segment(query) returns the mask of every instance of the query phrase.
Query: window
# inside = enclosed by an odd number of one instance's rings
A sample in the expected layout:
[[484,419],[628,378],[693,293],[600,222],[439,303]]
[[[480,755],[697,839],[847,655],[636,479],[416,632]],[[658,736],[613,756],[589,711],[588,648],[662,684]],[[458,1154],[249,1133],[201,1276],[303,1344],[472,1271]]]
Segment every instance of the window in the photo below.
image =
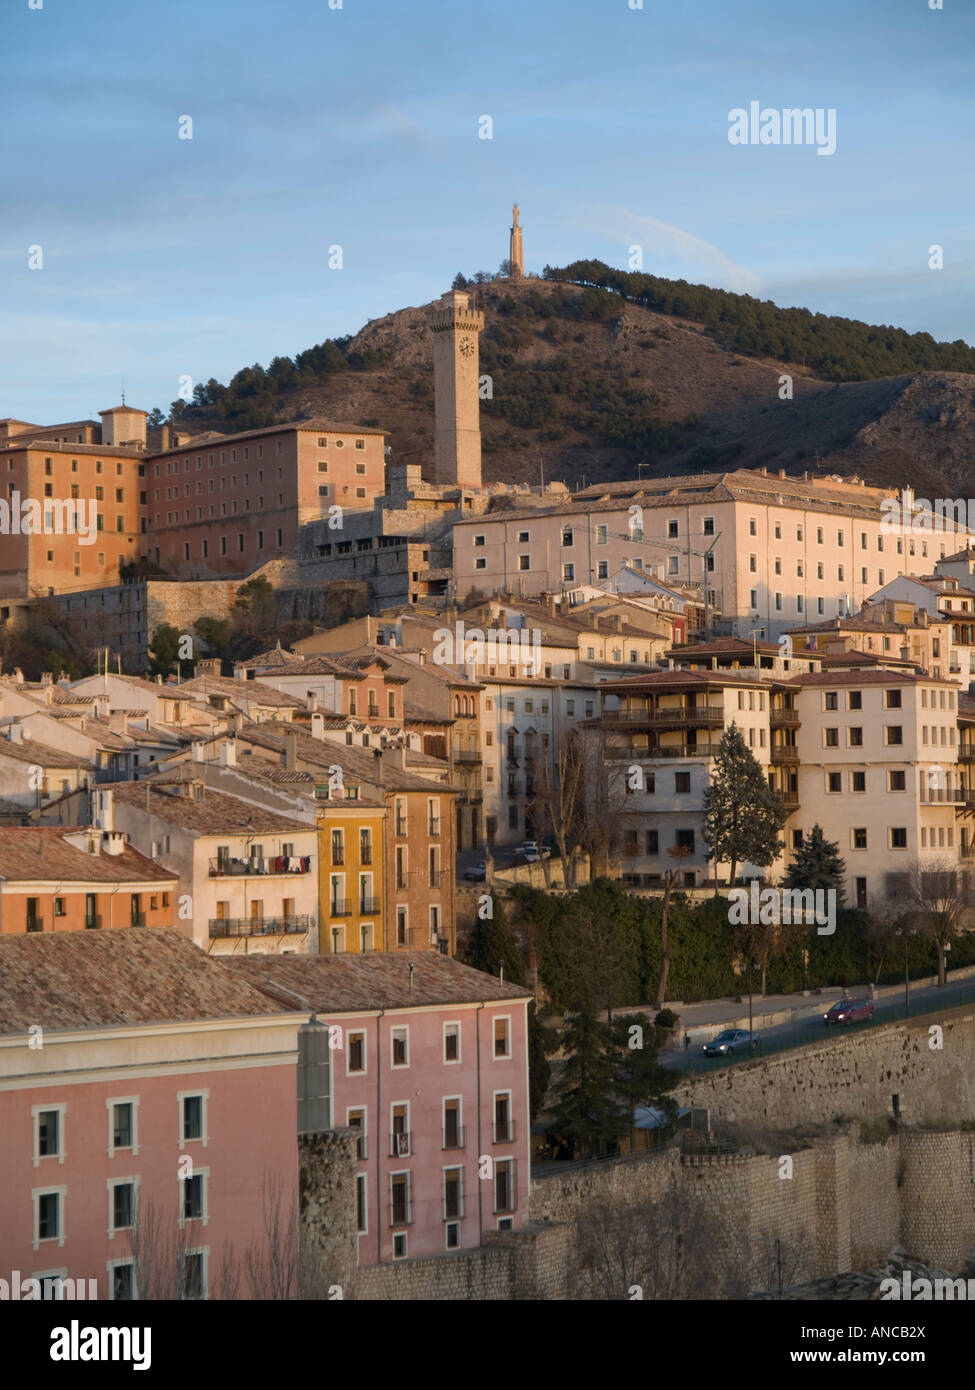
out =
[[109,1179],[107,1184],[109,1197],[109,1237],[114,1236],[116,1232],[131,1229],[135,1223],[136,1195],[136,1184],[133,1178],[121,1180]]
[[853,771],[851,774],[851,792],[865,792],[866,788],[866,774],[862,771]]
[[360,1074],[366,1072],[365,1034],[361,1032],[347,1034],[347,1074]]
[[606,545],[608,542],[608,525],[597,525],[595,528],[595,545]]
[[180,1224],[190,1221],[200,1221],[205,1224],[208,1219],[206,1199],[208,1169],[197,1170],[191,1175],[180,1179],[182,1185],[180,1205]]
[[452,1063],[461,1061],[460,1040],[460,1023],[445,1023],[443,1032],[444,1044],[443,1057],[444,1063]]
[[907,828],[890,828],[890,848],[895,849],[907,849]]
[[[395,1226],[408,1224],[411,1220],[410,1181],[410,1173],[396,1173],[390,1175],[390,1225]],[[394,1238],[394,1257],[406,1257],[406,1240],[404,1236],[399,1238]],[[402,1242],[398,1248],[396,1243],[398,1239]]]
[[133,1098],[119,1100],[111,1099],[106,1101],[109,1129],[109,1140],[108,1153],[111,1158],[117,1150],[131,1150],[134,1154],[138,1154],[137,1117],[138,1100]]
[[679,522],[676,520],[668,520],[668,538],[673,539],[678,538],[679,534]]
[[862,710],[862,691],[848,691],[847,704],[849,710]]
[[455,1220],[463,1216],[462,1186],[463,1168],[444,1168],[443,1173],[443,1220]]
[[756,574],[758,570],[757,560],[757,556],[754,554],[750,554],[749,559],[749,571]]
[[181,1296],[183,1300],[204,1300],[207,1296],[207,1250],[181,1252],[179,1257]]
[[494,1050],[493,1054],[495,1058],[505,1058],[510,1056],[510,1018],[506,1016],[495,1017],[493,1034],[494,1042]]
[[405,1026],[391,1029],[391,1065],[395,1068],[409,1066],[409,1028]]
[[852,833],[852,848],[855,850],[867,850],[867,830],[864,826],[859,828],[853,828]]
[[850,727],[848,731],[849,743],[849,747],[863,747],[863,731],[862,727]]
[[562,538],[561,543],[563,547],[571,547],[573,544],[573,529],[570,525],[562,528]]
[[108,1265],[110,1277],[109,1285],[110,1297],[113,1301],[127,1301],[135,1299],[135,1269],[133,1261],[110,1261]]
[[753,517],[749,519],[749,534],[756,537],[758,533],[757,524],[757,519]]
[[906,790],[906,773],[902,770],[888,770],[888,791],[902,791]]
[[359,1174],[356,1180],[357,1222],[357,1231],[364,1234],[368,1228],[367,1174]]
[[63,1246],[65,1235],[64,1205],[67,1188],[59,1187],[47,1190],[39,1189],[33,1190],[32,1195],[34,1206],[34,1234],[33,1245],[36,1250],[41,1241],[56,1240]]
[[518,555],[518,567],[520,572],[527,572],[531,568],[529,555]]
[[839,746],[839,742],[838,729],[834,727],[829,727],[824,729],[824,746],[828,748],[834,748]]
[[38,1166],[39,1160],[43,1158],[57,1158],[59,1163],[63,1163],[65,1155],[64,1138],[66,1103],[52,1106],[33,1106],[31,1111],[34,1122],[34,1167]]
[[885,726],[885,743],[889,746],[900,746],[903,742],[903,733],[902,726]]
[[179,1093],[178,1098],[180,1113],[180,1149],[188,1142],[199,1141],[206,1145],[206,1108],[205,1103],[209,1092]]
[[526,531],[518,532],[517,542],[520,544],[530,543],[530,532]]
[[690,772],[684,771],[674,773],[675,779],[675,794],[686,794],[691,792],[691,777]]
[[890,689],[885,691],[885,707],[889,709],[898,709],[902,707],[902,693],[900,689]]
[[568,563],[563,565],[562,570],[562,577],[564,581],[574,581],[574,564]]
[[838,772],[829,772],[827,775],[827,791],[830,793],[842,793],[842,774]]
[[494,1195],[494,1208],[495,1213],[514,1211],[514,1160],[501,1160],[495,1164]]
[[824,693],[824,709],[828,711],[833,711],[838,710],[838,693],[828,691]]

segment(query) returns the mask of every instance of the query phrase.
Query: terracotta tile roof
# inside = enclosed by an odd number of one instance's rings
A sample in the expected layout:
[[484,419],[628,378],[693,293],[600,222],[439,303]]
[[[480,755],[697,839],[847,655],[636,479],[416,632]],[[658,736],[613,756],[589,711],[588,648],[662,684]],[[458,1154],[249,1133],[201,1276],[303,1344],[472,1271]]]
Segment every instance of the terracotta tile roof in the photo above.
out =
[[844,684],[902,685],[907,684],[936,684],[957,688],[957,682],[948,679],[922,675],[914,671],[888,669],[845,671],[841,669],[824,672],[800,674],[780,679],[781,684],[805,686],[816,686]]
[[200,441],[206,440],[212,444],[238,441],[294,431],[307,431],[316,433],[366,436],[371,435],[385,436],[388,432],[377,428],[338,423],[322,417],[311,417],[303,420],[282,422],[276,425],[257,428],[232,434],[226,434],[210,431],[183,444],[147,456],[153,458],[164,457],[169,454],[189,452]]
[[[334,764],[342,767],[346,782],[359,780],[376,785],[382,785],[386,791],[400,791],[421,790],[431,793],[430,780],[395,767],[388,758],[382,761],[376,755],[379,750],[358,749],[334,742],[319,740],[302,731],[279,735],[268,733],[266,724],[249,726],[238,733],[238,741],[281,753],[287,748],[288,739],[294,739],[297,759],[325,769]],[[438,793],[446,794],[450,789],[438,785]]]
[[201,801],[194,798],[188,777],[181,785],[173,782],[135,782],[110,784],[117,801],[141,810],[146,808],[147,787],[151,814],[197,834],[229,834],[309,832],[309,825],[244,801],[236,797],[204,788]]
[[432,723],[440,725],[450,725],[454,722],[450,717],[441,715],[409,700],[404,700],[404,720],[407,724],[414,723]]
[[53,747],[31,737],[25,738],[23,742],[18,743],[7,737],[0,737],[0,756],[43,767],[62,769],[91,769],[92,764],[89,760]]
[[258,681],[203,675],[181,683],[179,690],[186,693],[185,698],[191,698],[195,695],[215,695],[246,703],[254,703],[283,708],[303,708],[305,702]]
[[116,883],[152,881],[175,883],[178,876],[127,845],[121,854],[91,854],[67,842],[67,835],[84,833],[84,828],[0,826],[0,878],[10,881],[39,880],[55,880]]
[[45,933],[0,938],[0,1035],[24,1034],[34,1024],[53,1032],[131,1024],[265,1016],[296,1011],[254,989],[242,973],[234,975],[175,931],[167,929],[121,929],[108,931]]
[[[290,957],[256,955],[226,958],[224,967],[258,986],[280,986],[308,1001],[309,1007],[323,1014],[360,1010],[424,1007],[434,1005],[530,998],[532,992],[521,986],[505,983],[434,951],[421,952],[353,954],[348,953]],[[410,989],[410,964],[413,968]]]

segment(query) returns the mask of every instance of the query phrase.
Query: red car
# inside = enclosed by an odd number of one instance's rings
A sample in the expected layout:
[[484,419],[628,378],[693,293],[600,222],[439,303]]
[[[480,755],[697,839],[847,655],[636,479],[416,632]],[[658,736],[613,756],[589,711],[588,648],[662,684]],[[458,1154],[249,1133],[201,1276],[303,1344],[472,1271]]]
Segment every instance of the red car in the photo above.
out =
[[864,998],[851,999],[847,998],[836,1002],[824,1015],[824,1019],[827,1024],[840,1023],[850,1023],[873,1017],[874,1005],[872,1000]]

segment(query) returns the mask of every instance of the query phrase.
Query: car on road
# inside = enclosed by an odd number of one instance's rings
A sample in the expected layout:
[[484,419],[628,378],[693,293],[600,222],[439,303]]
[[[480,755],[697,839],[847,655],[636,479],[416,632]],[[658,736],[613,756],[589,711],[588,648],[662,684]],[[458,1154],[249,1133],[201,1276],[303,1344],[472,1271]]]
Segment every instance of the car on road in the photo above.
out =
[[703,1045],[702,1050],[706,1056],[725,1056],[732,1055],[736,1049],[740,1052],[759,1046],[759,1036],[744,1029],[726,1029]]
[[481,860],[474,863],[464,871],[463,876],[465,880],[475,882],[486,882],[486,861]]
[[823,1016],[827,1025],[845,1023],[851,1023],[872,1017],[874,1013],[874,1002],[867,998],[845,998],[836,1002]]
[[515,856],[521,856],[526,862],[530,863],[539,862],[542,856],[540,853],[538,844],[534,841],[526,841],[516,847],[515,852]]

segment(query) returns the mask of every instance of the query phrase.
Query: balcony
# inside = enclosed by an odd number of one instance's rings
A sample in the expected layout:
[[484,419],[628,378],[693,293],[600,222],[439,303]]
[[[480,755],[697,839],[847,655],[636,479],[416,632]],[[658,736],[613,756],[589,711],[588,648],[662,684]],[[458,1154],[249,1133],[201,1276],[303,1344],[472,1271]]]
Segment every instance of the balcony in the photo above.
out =
[[711,758],[716,754],[719,746],[717,743],[699,743],[676,745],[647,745],[631,742],[617,744],[607,747],[605,757],[610,761],[686,759],[691,758]]
[[402,838],[406,837],[407,833],[407,819],[404,817],[397,817],[395,824],[395,833],[397,837]]
[[799,752],[797,746],[787,745],[779,745],[772,748],[770,752],[770,760],[773,765],[786,764],[798,764],[799,760]]
[[510,1118],[504,1121],[496,1120],[493,1122],[492,1133],[492,1139],[494,1144],[500,1144],[511,1143],[515,1141],[515,1127],[514,1120]]
[[457,763],[466,764],[477,764],[483,762],[483,756],[480,750],[460,749],[455,749],[453,753],[453,761]]
[[412,1132],[398,1132],[390,1135],[390,1157],[404,1157],[413,1156],[414,1152]]
[[957,759],[960,762],[971,762],[975,761],[975,744],[968,745],[964,744],[958,744]]
[[352,915],[352,900],[342,899],[335,898],[331,900],[328,913],[328,917],[340,917]]
[[331,856],[331,864],[337,867],[341,867],[345,865],[345,861],[344,850],[340,849],[336,851],[334,847]]
[[362,896],[358,902],[358,913],[361,915],[371,915],[379,912],[381,900],[377,897],[368,897]]
[[963,843],[960,847],[960,855],[962,859],[975,858],[975,843]]
[[26,921],[26,932],[42,932],[44,929],[44,919],[37,917],[28,917]]
[[440,817],[435,818],[430,818],[428,825],[428,832],[431,837],[440,837]]
[[793,810],[798,809],[800,805],[799,795],[797,791],[791,790],[780,790],[778,793],[783,805],[788,809]]
[[309,931],[311,920],[308,914],[288,916],[245,918],[209,919],[209,935],[211,939],[302,934]]
[[706,727],[723,727],[725,715],[723,706],[710,706],[646,709],[625,709],[604,711],[603,721],[606,726],[618,723],[639,723],[657,727],[669,727],[694,725]]
[[456,1150],[465,1148],[464,1129],[462,1125],[455,1124],[442,1129],[442,1150]]
[[85,924],[85,929],[101,929],[103,925],[103,919],[101,915],[96,915],[93,917],[87,918]]
[[309,873],[311,868],[311,856],[273,856],[247,859],[218,857],[209,861],[209,877],[243,877]]
[[130,918],[130,926],[134,928],[146,926],[146,918],[144,913],[133,913]]
[[779,708],[773,707],[770,711],[770,724],[772,728],[798,728],[800,724],[800,718],[797,710],[789,708]]
[[410,885],[410,871],[395,874],[395,891],[405,891],[409,889]]
[[428,887],[435,889],[439,889],[445,876],[445,871],[433,871],[428,874]]

